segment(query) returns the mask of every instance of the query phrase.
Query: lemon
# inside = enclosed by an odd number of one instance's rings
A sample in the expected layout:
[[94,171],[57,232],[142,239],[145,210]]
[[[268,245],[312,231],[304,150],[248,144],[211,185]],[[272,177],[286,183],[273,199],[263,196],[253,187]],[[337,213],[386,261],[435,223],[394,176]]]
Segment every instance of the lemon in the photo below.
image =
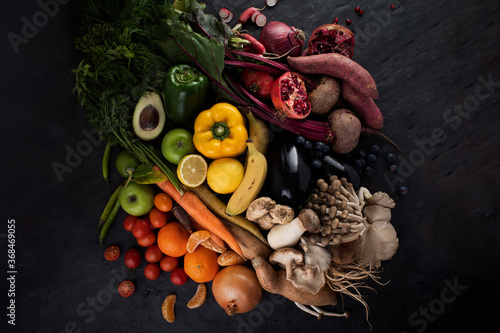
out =
[[241,162],[234,158],[221,158],[213,161],[208,168],[207,175],[207,182],[210,188],[215,192],[221,194],[226,194],[233,193],[241,183],[245,172],[245,169]]
[[177,175],[180,181],[185,185],[191,187],[196,187],[202,184],[205,180],[207,176],[207,164],[205,160],[201,155],[197,154],[189,154],[182,158],[179,163],[177,167]]

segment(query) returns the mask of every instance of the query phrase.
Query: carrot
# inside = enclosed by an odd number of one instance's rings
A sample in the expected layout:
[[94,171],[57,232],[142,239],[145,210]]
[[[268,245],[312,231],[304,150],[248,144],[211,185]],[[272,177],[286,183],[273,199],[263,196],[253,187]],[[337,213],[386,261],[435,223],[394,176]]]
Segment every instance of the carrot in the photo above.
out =
[[[211,232],[213,241],[218,245],[223,248],[225,247],[224,242],[232,249],[239,254],[242,255],[241,248],[232,234],[224,225],[206,206],[193,192],[187,191],[181,195],[170,180],[165,181],[157,184],[157,186],[172,198],[176,202],[194,219],[193,228],[199,230],[197,224],[203,229]],[[161,171],[156,165],[152,168],[155,170]]]
[[375,81],[368,71],[356,62],[345,56],[335,53],[325,53],[323,54],[319,54],[306,56],[292,57],[288,57],[288,64],[297,71],[304,74],[317,74],[330,75],[345,81],[349,83],[363,94],[374,99],[378,98],[378,93]]
[[212,232],[224,240],[229,247],[242,256],[242,252],[240,247],[235,238],[231,233],[224,225],[219,218],[214,215],[193,192],[187,191],[182,196],[179,204],[185,209],[187,213],[193,217],[195,221],[199,223],[204,229]]

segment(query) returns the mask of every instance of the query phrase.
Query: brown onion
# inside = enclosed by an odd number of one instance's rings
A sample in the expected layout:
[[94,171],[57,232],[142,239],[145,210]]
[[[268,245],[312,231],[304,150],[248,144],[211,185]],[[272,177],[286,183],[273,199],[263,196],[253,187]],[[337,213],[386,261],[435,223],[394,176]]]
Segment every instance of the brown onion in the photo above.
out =
[[226,312],[230,316],[236,313],[243,313],[251,311],[258,305],[262,298],[262,288],[258,281],[254,270],[242,265],[235,265],[224,268],[218,272],[213,281],[212,286],[212,290],[214,297],[217,302]]
[[305,36],[303,31],[294,27],[291,27],[282,22],[273,21],[266,24],[263,28],[260,34],[259,40],[265,47],[267,52],[276,54],[280,56],[287,54],[290,56],[300,56],[302,52]]

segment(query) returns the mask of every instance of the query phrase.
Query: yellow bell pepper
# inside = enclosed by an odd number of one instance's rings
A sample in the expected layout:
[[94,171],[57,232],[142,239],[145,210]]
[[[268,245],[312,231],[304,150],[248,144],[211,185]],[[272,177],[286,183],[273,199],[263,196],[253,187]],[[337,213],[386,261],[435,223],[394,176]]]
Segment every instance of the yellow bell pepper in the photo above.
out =
[[196,148],[201,154],[210,159],[216,159],[224,157],[235,157],[244,152],[247,146],[248,133],[245,124],[244,117],[236,107],[228,103],[217,103],[209,109],[201,112],[196,118],[194,124],[194,128],[193,141]]

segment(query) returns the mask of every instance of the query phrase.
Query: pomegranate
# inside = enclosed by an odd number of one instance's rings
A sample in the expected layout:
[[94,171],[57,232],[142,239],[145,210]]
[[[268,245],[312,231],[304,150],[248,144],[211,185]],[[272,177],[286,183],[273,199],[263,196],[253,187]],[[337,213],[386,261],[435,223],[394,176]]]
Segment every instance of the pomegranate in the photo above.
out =
[[311,35],[308,45],[309,55],[327,53],[339,53],[352,59],[354,48],[354,36],[351,30],[339,24],[325,24],[315,29]]
[[302,119],[308,116],[311,111],[311,104],[307,96],[307,92],[305,82],[302,76],[295,72],[286,72],[277,79],[274,84],[271,95],[272,101],[280,116],[282,116],[294,119]]
[[260,70],[249,68],[245,68],[242,73],[240,77],[241,82],[243,86],[251,93],[256,97],[263,100],[271,98],[271,91],[275,82],[275,78],[268,72]]

